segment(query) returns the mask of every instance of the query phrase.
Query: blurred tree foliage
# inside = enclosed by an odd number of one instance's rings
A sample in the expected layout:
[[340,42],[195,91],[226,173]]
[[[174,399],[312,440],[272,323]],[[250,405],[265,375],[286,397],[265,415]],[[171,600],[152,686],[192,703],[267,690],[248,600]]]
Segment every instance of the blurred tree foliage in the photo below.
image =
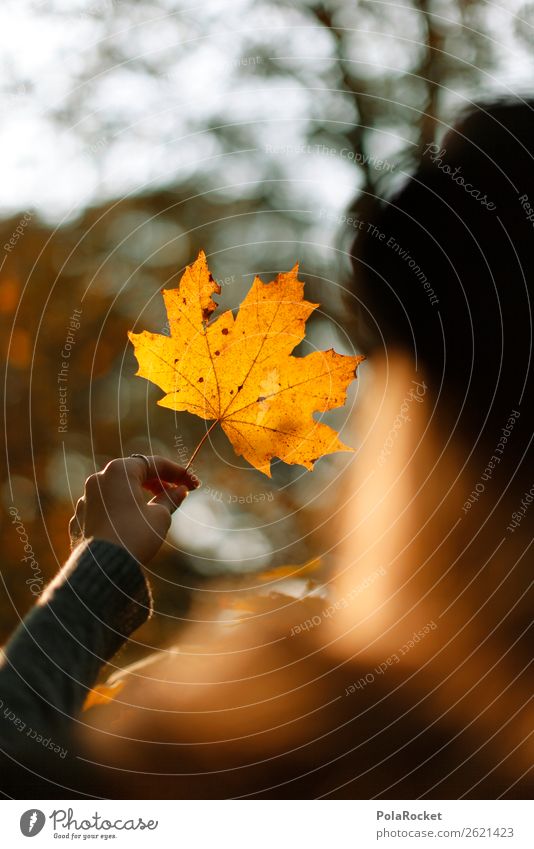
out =
[[[29,79],[18,62],[5,60],[5,98],[11,111],[43,107],[66,164],[49,175],[49,193],[78,199],[67,214],[59,215],[36,200],[0,224],[0,312],[5,370],[6,468],[2,483],[3,507],[17,507],[43,576],[50,578],[68,551],[66,525],[86,476],[113,457],[135,451],[164,453],[186,461],[205,430],[202,421],[156,407],[157,389],[133,377],[136,366],[125,335],[128,328],[164,330],[165,320],[159,289],[175,285],[185,264],[203,247],[222,286],[221,307],[237,307],[255,272],[266,278],[300,261],[308,299],[321,301],[324,310],[311,324],[308,344],[351,352],[341,291],[349,270],[342,251],[342,215],[354,197],[371,196],[404,177],[428,142],[438,138],[456,110],[474,98],[497,90],[495,79],[510,50],[530,49],[529,7],[521,24],[507,12],[474,0],[279,2],[212,3],[202,8],[168,0],[128,2],[30,2],[35,27],[72,28],[73,46],[50,61],[50,74]],[[173,634],[187,607],[189,588],[202,584],[205,575],[249,572],[270,563],[302,562],[321,553],[321,498],[329,498],[335,470],[344,467],[347,457],[322,460],[313,476],[275,465],[273,483],[244,466],[221,436],[199,456],[197,470],[205,491],[194,495],[152,571],[159,615],[139,635],[140,642],[156,646]],[[3,639],[34,600],[25,582],[32,574],[10,516],[4,512],[0,635]],[[66,387],[66,427],[61,431],[59,386]],[[66,368],[63,352],[70,331],[73,337]],[[330,419],[339,429],[346,413]],[[71,330],[72,315],[79,316],[79,327]]]

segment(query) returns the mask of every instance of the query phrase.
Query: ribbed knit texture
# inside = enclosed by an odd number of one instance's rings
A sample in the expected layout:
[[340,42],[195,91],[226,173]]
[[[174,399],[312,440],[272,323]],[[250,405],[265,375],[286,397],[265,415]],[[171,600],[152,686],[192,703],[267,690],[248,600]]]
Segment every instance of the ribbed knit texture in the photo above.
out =
[[32,727],[40,733],[64,738],[69,729],[71,720],[79,714],[88,692],[94,685],[102,665],[112,657],[132,632],[148,618],[152,610],[152,601],[148,584],[138,563],[124,548],[102,540],[94,540],[75,549],[65,566],[47,588],[39,601],[18,627],[5,648],[0,665],[0,701],[4,702],[0,715],[0,747],[11,749],[21,744],[24,735],[10,717],[13,713],[26,727]]
[[72,615],[91,616],[102,626],[102,644],[103,660],[108,660],[118,649],[134,630],[138,628],[152,614],[152,600],[148,584],[138,563],[124,548],[103,540],[92,540],[74,551],[64,567],[46,589],[38,606],[50,605],[53,613],[59,600],[63,615],[68,615],[62,597],[67,595],[72,606]]

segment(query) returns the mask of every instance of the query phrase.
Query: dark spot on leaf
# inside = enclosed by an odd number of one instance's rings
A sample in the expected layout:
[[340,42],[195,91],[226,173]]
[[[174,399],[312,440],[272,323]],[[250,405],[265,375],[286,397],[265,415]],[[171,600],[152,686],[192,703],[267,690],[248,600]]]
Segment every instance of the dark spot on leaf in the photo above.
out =
[[183,304],[186,304],[187,302],[185,297],[183,297],[182,300]]
[[234,392],[233,388],[231,391],[230,389],[230,394],[233,394]]
[[266,396],[259,396],[257,400],[258,402],[262,402],[266,400]]
[[209,281],[212,282],[214,281],[214,279],[212,274],[210,271],[209,276]]
[[199,381],[200,383],[204,381],[204,379],[205,378],[201,377],[198,379],[198,383]]
[[238,386],[238,391],[240,391],[243,387],[243,385],[239,385],[241,386]]
[[220,355],[220,351],[217,350],[213,353],[215,353],[215,356],[219,356]]
[[229,331],[228,328],[223,328],[222,330],[222,334],[224,335],[228,335]]

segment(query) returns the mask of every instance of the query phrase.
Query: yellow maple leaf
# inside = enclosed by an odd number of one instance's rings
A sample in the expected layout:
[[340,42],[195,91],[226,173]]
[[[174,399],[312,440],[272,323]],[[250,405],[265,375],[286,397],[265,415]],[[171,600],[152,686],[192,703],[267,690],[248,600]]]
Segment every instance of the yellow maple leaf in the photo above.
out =
[[178,411],[188,411],[212,423],[208,432],[219,422],[238,455],[243,456],[253,466],[270,477],[270,461],[275,456],[290,464],[300,464],[310,469],[320,456],[339,451],[352,451],[331,427],[313,419],[313,412],[322,412],[344,405],[348,386],[355,377],[357,366],[365,357],[338,354],[332,349],[325,352],[317,351],[304,357],[292,357],[292,350],[304,339],[306,320],[319,305],[303,300],[303,282],[298,279],[298,266],[267,284],[256,277],[236,316],[229,309],[214,321],[209,320],[217,306],[212,296],[222,291],[209,271],[205,255],[202,251],[197,260],[185,270],[177,289],[162,290],[171,336],[146,332],[129,334],[139,366],[137,374],[158,385],[166,394],[157,404]]

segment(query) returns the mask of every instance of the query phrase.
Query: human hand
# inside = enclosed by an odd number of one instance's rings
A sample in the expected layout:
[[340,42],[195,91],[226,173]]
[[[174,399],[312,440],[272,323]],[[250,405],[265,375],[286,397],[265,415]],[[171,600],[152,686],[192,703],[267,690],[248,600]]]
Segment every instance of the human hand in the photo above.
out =
[[[148,456],[145,461],[142,456],[113,459],[102,471],[92,475],[86,480],[84,495],[77,502],[74,516],[70,519],[69,530],[72,546],[91,538],[107,540],[126,549],[140,562],[145,564],[156,554],[164,540],[171,523],[171,514],[180,506],[190,490],[197,488],[200,483],[196,477],[177,464],[161,456]],[[147,489],[155,496],[147,502],[146,497]]]

